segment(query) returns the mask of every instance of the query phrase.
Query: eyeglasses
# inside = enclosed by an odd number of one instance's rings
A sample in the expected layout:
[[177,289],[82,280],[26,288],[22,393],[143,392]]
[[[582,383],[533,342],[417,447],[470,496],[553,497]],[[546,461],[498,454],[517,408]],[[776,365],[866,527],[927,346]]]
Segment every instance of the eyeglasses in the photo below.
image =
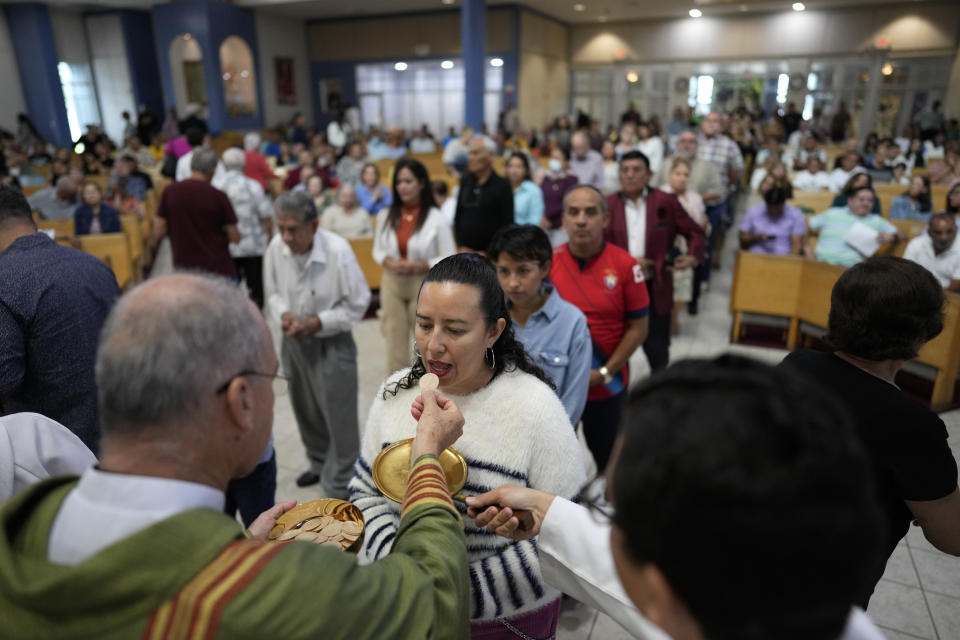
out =
[[276,373],[272,374],[268,373],[258,372],[250,370],[244,370],[233,376],[229,379],[220,387],[216,391],[216,395],[220,395],[226,392],[230,384],[235,378],[249,376],[258,376],[281,380],[285,382],[289,382],[289,378],[285,376]]

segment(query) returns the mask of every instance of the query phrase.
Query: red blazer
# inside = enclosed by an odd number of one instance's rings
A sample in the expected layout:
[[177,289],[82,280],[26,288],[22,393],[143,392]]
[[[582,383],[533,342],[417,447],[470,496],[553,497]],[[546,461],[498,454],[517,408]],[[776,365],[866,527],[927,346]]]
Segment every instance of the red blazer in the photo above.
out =
[[[701,263],[704,259],[705,249],[704,231],[690,218],[675,195],[648,187],[646,198],[646,219],[645,258],[654,261],[654,276],[649,285],[654,314],[667,316],[673,308],[673,292],[672,271],[665,269],[664,260],[674,244],[677,234],[687,238],[689,253]],[[628,251],[628,237],[625,213],[625,203],[622,191],[607,197],[608,221],[605,231],[605,240]]]

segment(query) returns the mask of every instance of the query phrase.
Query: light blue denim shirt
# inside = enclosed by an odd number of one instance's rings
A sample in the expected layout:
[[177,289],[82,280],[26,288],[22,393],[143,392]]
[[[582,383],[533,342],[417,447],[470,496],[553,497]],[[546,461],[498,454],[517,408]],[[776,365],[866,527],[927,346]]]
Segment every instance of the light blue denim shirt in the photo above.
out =
[[542,191],[536,184],[529,180],[525,180],[521,185],[514,193],[514,216],[516,224],[521,225],[527,224],[538,225],[544,213],[544,199]]
[[587,399],[592,351],[591,340],[585,316],[578,308],[561,298],[552,286],[545,285],[549,295],[542,308],[532,314],[523,328],[514,320],[513,327],[516,337],[537,365],[543,369],[556,385],[556,391],[562,402],[574,427],[578,424]]

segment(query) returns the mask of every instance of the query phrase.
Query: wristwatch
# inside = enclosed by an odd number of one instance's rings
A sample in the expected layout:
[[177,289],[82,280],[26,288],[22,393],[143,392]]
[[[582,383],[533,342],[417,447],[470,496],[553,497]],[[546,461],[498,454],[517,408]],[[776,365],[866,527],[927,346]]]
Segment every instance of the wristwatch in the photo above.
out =
[[604,384],[609,384],[613,379],[613,375],[611,374],[606,366],[603,366],[597,370],[601,374]]

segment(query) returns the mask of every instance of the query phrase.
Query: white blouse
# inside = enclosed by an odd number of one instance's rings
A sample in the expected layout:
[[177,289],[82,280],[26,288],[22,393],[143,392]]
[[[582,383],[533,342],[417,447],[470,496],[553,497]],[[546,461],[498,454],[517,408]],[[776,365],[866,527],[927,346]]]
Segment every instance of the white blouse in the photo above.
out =
[[[438,209],[435,207],[430,209],[421,228],[412,234],[407,243],[407,260],[412,262],[426,261],[431,267],[444,258],[455,253],[456,248],[452,232]],[[389,208],[385,208],[377,215],[377,226],[374,233],[373,258],[381,266],[386,258],[400,259],[399,245],[395,229],[388,225]]]

